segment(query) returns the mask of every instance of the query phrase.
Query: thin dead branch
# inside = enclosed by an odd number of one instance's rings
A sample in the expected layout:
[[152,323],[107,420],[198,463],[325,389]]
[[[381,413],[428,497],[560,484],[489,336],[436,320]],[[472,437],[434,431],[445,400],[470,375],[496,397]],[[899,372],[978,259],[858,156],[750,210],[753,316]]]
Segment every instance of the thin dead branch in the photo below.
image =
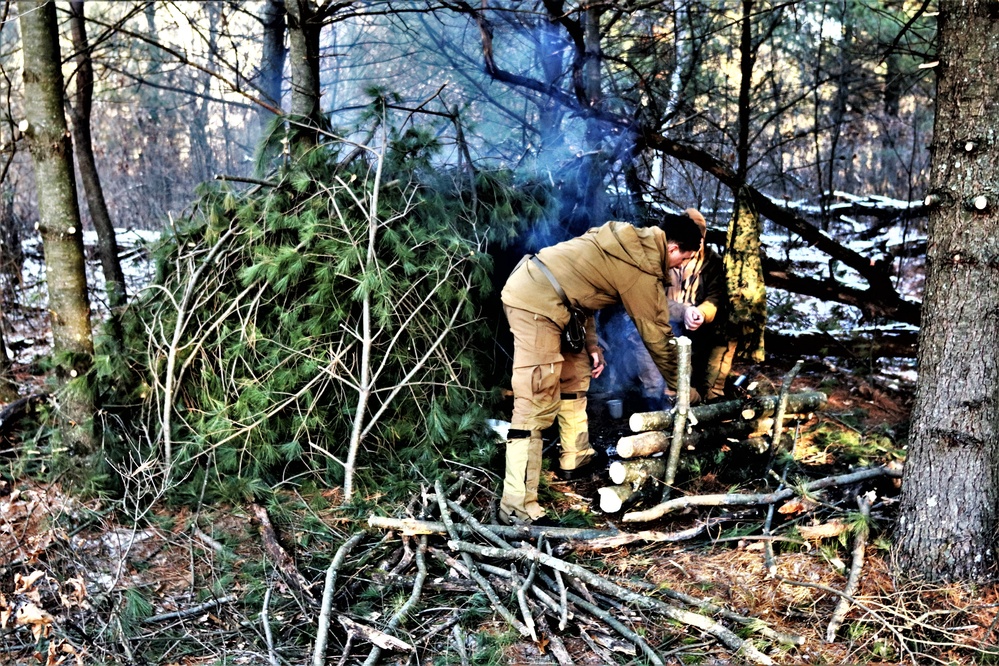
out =
[[[799,492],[794,488],[788,488],[777,492],[757,494],[732,493],[682,497],[667,501],[645,510],[625,514],[622,520],[626,522],[646,522],[660,518],[669,513],[691,507],[761,506],[782,501],[794,496]],[[884,476],[896,477],[901,475],[901,471],[887,465],[868,468],[846,474],[823,478],[804,485],[803,492],[810,492],[840,485],[847,485]]]

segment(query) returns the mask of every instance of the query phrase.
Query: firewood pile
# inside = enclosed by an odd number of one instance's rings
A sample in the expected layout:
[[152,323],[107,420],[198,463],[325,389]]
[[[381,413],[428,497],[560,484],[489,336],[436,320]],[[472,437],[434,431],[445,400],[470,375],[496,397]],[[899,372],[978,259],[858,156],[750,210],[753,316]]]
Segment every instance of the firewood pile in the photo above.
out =
[[675,473],[676,459],[682,450],[692,451],[711,446],[773,453],[783,447],[787,452],[794,448],[793,437],[783,435],[791,426],[810,419],[814,411],[822,408],[827,398],[822,392],[806,391],[712,403],[688,408],[684,425],[676,426],[681,413],[677,410],[633,413],[629,419],[629,426],[634,434],[620,438],[615,449],[617,459],[608,467],[608,475],[612,484],[598,489],[599,505],[603,512],[613,514],[668,497]]
[[[420,518],[400,519],[370,516],[367,526],[407,542],[405,565],[393,567],[380,583],[386,585],[407,581],[411,588],[410,599],[387,624],[390,631],[400,626],[408,610],[426,591],[442,587],[485,595],[495,612],[524,638],[541,646],[561,665],[576,661],[563,637],[578,636],[588,645],[585,649],[605,656],[608,663],[614,663],[613,652],[633,655],[652,664],[668,663],[645,630],[654,625],[667,632],[689,630],[708,636],[719,648],[747,663],[766,664],[775,663],[756,643],[801,645],[803,638],[782,634],[757,618],[744,616],[711,601],[638,580],[625,580],[602,574],[572,561],[575,551],[607,549],[638,541],[680,541],[701,534],[707,525],[675,534],[649,531],[632,533],[600,529],[491,524],[477,518],[466,506],[475,505],[481,490],[474,487],[461,494],[461,480],[447,491],[438,479],[432,492],[425,493]],[[411,650],[414,643],[402,645],[381,641],[380,632],[351,619],[351,624],[340,622],[351,636],[373,643],[367,663],[375,663],[382,649]],[[338,552],[326,580],[336,581],[335,567],[346,559]],[[329,619],[332,610],[325,604],[321,615]],[[323,599],[334,599],[334,591],[328,588]]]

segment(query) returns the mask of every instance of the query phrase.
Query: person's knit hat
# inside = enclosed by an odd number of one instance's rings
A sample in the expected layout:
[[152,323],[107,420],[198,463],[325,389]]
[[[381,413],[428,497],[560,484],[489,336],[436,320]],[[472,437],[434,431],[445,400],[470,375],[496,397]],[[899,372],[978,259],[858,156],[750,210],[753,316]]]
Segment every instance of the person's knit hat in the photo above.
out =
[[695,208],[687,208],[685,212],[697,225],[700,229],[703,237],[706,232],[706,220],[702,214]]

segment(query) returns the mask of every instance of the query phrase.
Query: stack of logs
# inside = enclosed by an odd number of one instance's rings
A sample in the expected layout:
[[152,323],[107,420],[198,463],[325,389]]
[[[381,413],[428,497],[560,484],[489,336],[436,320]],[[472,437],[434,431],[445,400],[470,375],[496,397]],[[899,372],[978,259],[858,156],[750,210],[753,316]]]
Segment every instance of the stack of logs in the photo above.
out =
[[[826,396],[820,392],[788,393],[786,407],[781,411],[780,396],[761,396],[745,400],[735,400],[695,406],[687,411],[687,426],[678,446],[692,451],[700,445],[735,443],[763,453],[773,446],[774,433],[781,433],[783,423],[811,419],[811,412],[820,408],[826,403]],[[673,443],[674,411],[632,413],[629,419],[630,430],[637,434],[621,437],[616,447],[616,455],[623,459],[611,463],[608,472],[613,485],[598,489],[600,509],[606,513],[614,513],[634,506],[648,499],[658,502],[662,495],[662,484],[667,482],[667,455]],[[773,417],[782,411],[783,415],[778,424]]]

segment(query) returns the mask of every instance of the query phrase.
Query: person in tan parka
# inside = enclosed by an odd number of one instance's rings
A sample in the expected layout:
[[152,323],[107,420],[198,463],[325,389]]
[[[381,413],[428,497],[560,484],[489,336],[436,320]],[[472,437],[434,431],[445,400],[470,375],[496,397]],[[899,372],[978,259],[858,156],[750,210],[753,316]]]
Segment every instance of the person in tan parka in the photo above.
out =
[[[603,361],[591,329],[584,352],[563,354],[559,336],[571,317],[555,287],[537,264],[524,258],[510,275],[500,295],[514,340],[512,387],[515,403],[506,445],[506,468],[499,517],[506,522],[549,523],[536,497],[542,463],[542,432],[560,418],[562,452],[559,463],[561,470],[573,470],[587,465],[596,453],[589,445],[586,421],[586,393],[590,377],[602,372]],[[668,393],[676,389],[677,359],[669,318],[669,308],[663,284],[670,268],[681,265],[700,248],[703,231],[689,215],[665,215],[658,227],[639,228],[624,222],[609,222],[578,237],[538,251],[537,257],[553,276],[571,303],[590,314],[620,302],[634,323],[650,355],[666,381]]]

